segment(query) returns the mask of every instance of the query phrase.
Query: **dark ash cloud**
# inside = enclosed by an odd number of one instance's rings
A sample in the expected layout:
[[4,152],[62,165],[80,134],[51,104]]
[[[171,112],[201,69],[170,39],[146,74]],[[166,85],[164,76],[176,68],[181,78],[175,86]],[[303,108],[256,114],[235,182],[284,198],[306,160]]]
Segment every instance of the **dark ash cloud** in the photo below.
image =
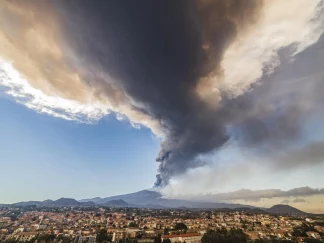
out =
[[[239,1],[231,0],[207,1],[194,2],[186,1],[168,1],[156,2],[146,1],[98,2],[94,4],[88,1],[64,3],[64,10],[59,7],[66,29],[66,34],[80,56],[97,69],[106,71],[115,81],[112,85],[123,91],[133,109],[156,119],[164,135],[160,152],[156,160],[160,163],[156,186],[167,184],[170,178],[193,168],[199,167],[207,163],[199,157],[221,148],[231,137],[238,140],[244,146],[251,147],[259,152],[273,153],[273,149],[288,148],[292,142],[299,139],[301,129],[306,114],[320,111],[324,98],[323,76],[310,80],[306,88],[300,79],[301,74],[293,76],[295,69],[302,65],[303,59],[298,56],[293,64],[289,58],[294,50],[293,45],[282,50],[279,57],[282,64],[271,76],[267,75],[267,67],[265,66],[264,75],[252,91],[236,98],[229,98],[224,94],[218,104],[209,104],[197,93],[197,88],[204,90],[202,79],[211,73],[222,78],[223,72],[220,64],[226,49],[235,39],[256,22],[263,7],[262,1],[250,0]],[[96,80],[103,87],[107,86],[103,80]],[[288,82],[287,77],[294,81]],[[307,50],[305,55],[313,50]]]
[[213,71],[220,70],[220,62],[225,49],[236,37],[237,33],[255,20],[259,10],[262,6],[261,1],[252,0],[236,1],[162,1],[158,2],[146,1],[122,1],[115,2],[99,1],[94,4],[90,1],[57,3],[57,7],[66,28],[66,34],[75,47],[77,54],[97,68],[102,69],[118,81],[114,85],[120,87],[131,100],[133,108],[158,120],[161,128],[164,132],[164,137],[157,160],[160,164],[156,185],[166,184],[170,177],[184,172],[188,169],[198,167],[205,163],[198,159],[199,155],[208,153],[222,146],[229,138],[224,120],[213,108],[208,106],[199,96],[196,91],[199,80]]
[[324,141],[317,141],[319,142],[314,142],[301,147],[302,148],[285,151],[282,155],[278,157],[278,162],[280,162],[281,166],[291,167],[296,166],[300,164],[316,164],[323,163],[324,161]]
[[[275,6],[268,7],[268,1],[252,0],[224,0],[172,1],[126,0],[122,1],[57,1],[43,2],[41,6],[35,5],[29,10],[43,13],[42,18],[53,24],[52,34],[48,34],[48,26],[31,15],[25,15],[32,20],[27,29],[32,30],[39,28],[36,40],[46,44],[41,53],[25,47],[25,41],[16,41],[11,49],[28,50],[25,55],[7,52],[8,56],[16,57],[14,63],[23,62],[24,70],[31,71],[30,63],[37,67],[30,77],[37,77],[39,81],[32,84],[40,90],[49,87],[55,90],[54,94],[89,105],[95,115],[99,108],[99,118],[107,113],[107,109],[126,115],[133,122],[137,122],[152,129],[157,134],[163,136],[160,152],[156,160],[159,164],[156,186],[165,186],[170,178],[207,163],[206,156],[220,149],[230,141],[236,141],[242,147],[264,156],[274,158],[274,154],[282,155],[282,163],[290,166],[290,161],[308,159],[313,163],[319,163],[321,154],[319,150],[321,146],[302,144],[302,131],[308,117],[317,116],[317,121],[324,120],[323,114],[324,88],[322,65],[323,61],[323,39],[317,41],[324,28],[314,20],[310,23],[316,12],[317,20],[323,20],[318,10],[323,10],[323,6],[305,0],[297,5],[302,11],[294,16],[282,15],[287,31],[295,30],[298,22],[298,32],[281,33],[281,38],[275,39],[273,35],[267,35],[267,26],[281,26],[282,20],[277,18],[278,11],[271,10],[288,5],[286,1],[277,1]],[[301,27],[310,32],[317,32],[307,38],[298,36]],[[306,149],[293,155],[285,155],[282,151],[295,151],[297,145]],[[26,5],[10,3],[9,11],[17,13],[10,8],[24,9]],[[13,34],[22,32],[6,28],[6,42]],[[299,43],[304,44],[304,51],[298,52]],[[100,104],[96,108],[90,105],[93,100]],[[67,111],[74,111],[74,106],[67,106]],[[106,106],[102,111],[100,105],[102,101]],[[45,107],[51,112],[52,103]],[[34,56],[32,62],[26,57]],[[309,7],[310,11],[304,11],[305,6]],[[37,103],[33,109],[40,109]],[[35,43],[32,37],[30,43]]]

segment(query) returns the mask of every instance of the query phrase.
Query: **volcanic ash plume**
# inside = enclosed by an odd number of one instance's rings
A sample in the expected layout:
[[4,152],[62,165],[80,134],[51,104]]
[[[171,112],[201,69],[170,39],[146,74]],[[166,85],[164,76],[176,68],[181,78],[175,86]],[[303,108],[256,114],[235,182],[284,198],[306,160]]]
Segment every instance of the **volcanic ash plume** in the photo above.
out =
[[[280,65],[279,51],[286,50],[288,59],[294,57],[319,40],[323,30],[323,2],[316,0],[284,1],[278,0],[268,1],[252,0],[148,1],[54,1],[35,6],[18,2],[2,2],[1,24],[8,27],[1,30],[0,40],[8,47],[0,50],[5,53],[2,57],[24,76],[24,82],[18,82],[6,66],[2,71],[6,81],[1,83],[9,89],[8,93],[25,99],[18,101],[35,110],[68,119],[82,121],[96,120],[111,112],[127,116],[134,126],[141,125],[148,127],[162,139],[160,152],[156,160],[160,163],[156,186],[165,186],[172,177],[206,164],[206,155],[218,150],[230,139],[236,139],[244,145],[261,144],[270,147],[279,141],[289,141],[297,136],[300,129],[299,117],[311,110],[286,98],[292,96],[301,101],[309,97],[310,90],[299,90],[287,88],[283,81],[271,82],[271,75]],[[317,92],[308,102],[313,109],[317,101],[323,99],[322,95]],[[284,87],[285,99],[281,102],[282,97],[265,91],[279,90]],[[323,90],[320,82],[313,82],[314,90]],[[36,37],[40,47],[40,51],[32,44]],[[47,24],[53,24],[52,32],[48,32]],[[261,133],[273,129],[274,133]],[[7,23],[10,17],[10,29]],[[58,96],[61,102],[55,102]],[[23,35],[25,31],[31,35]],[[28,47],[23,43],[31,43]],[[254,87],[257,82],[260,86]]]

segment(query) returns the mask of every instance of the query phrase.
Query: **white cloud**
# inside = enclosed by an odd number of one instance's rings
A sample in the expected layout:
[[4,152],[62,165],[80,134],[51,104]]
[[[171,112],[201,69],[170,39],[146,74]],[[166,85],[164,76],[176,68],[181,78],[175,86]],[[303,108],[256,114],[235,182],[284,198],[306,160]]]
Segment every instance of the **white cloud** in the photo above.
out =
[[[250,153],[250,152],[232,145],[227,148],[219,152],[214,157],[207,157],[211,164],[189,171],[182,175],[172,178],[168,186],[162,189],[162,193],[168,197],[181,198],[210,198],[215,195],[222,195],[222,200],[226,200],[223,193],[230,192],[235,192],[240,195],[240,199],[250,199],[254,196],[258,198],[259,193],[253,194],[253,191],[264,193],[268,193],[269,197],[276,196],[276,197],[288,195],[302,195],[312,193],[313,189],[302,187],[306,184],[315,188],[319,185],[323,185],[324,181],[320,173],[324,168],[324,163],[304,164],[297,163],[289,167],[285,166],[280,170],[282,162],[271,158],[261,158]],[[285,194],[281,191],[273,191],[272,188],[279,188],[288,190],[295,187],[295,189]],[[249,188],[252,192],[245,190],[241,191],[242,188]],[[265,192],[260,190],[266,189]],[[246,195],[245,198],[241,195]]]
[[17,102],[25,105],[25,106],[38,112],[47,114],[56,117],[68,120],[72,120],[80,122],[92,123],[97,121],[104,116],[110,113],[109,107],[102,103],[96,102],[83,103],[73,100],[66,99],[58,96],[51,96],[46,94],[39,89],[33,88],[25,78],[21,76],[11,63],[0,60],[0,85],[6,87],[6,93],[11,96],[14,97]]
[[209,83],[213,86],[209,88],[210,92],[214,92],[218,90],[225,92],[230,96],[235,97],[242,94],[251,88],[251,84],[256,82],[265,74],[270,74],[280,63],[278,56],[278,52],[281,48],[295,45],[295,50],[292,54],[292,57],[318,41],[324,30],[324,19],[323,2],[320,0],[301,0],[297,1],[293,0],[288,0],[284,1],[278,0],[265,1],[265,6],[258,22],[247,30],[244,29],[242,33],[239,32],[237,38],[225,52],[221,65],[224,72],[222,77],[210,77],[213,81]]

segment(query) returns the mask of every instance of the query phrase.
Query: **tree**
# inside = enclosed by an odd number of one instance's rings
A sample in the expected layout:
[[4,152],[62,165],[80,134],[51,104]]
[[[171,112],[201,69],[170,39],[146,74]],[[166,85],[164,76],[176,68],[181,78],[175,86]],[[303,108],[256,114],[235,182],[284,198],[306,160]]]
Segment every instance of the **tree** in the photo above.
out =
[[8,238],[10,239],[7,239],[3,242],[8,243],[16,243],[19,241],[13,238]]
[[169,234],[170,228],[166,227],[165,229],[164,227],[164,235],[165,235]]
[[248,242],[248,237],[244,234],[242,230],[230,229],[232,230],[228,231],[225,229],[221,229],[214,231],[215,230],[210,230],[206,233],[203,236],[201,242],[204,243],[216,243],[214,242],[221,243],[244,243]]
[[162,243],[161,236],[162,235],[159,235],[154,238],[154,243]]
[[99,233],[98,233],[96,238],[96,242],[101,243],[107,241],[111,241],[111,236],[106,233],[108,232],[104,229],[100,229]]
[[43,242],[47,243],[51,242],[55,239],[55,235],[53,234],[40,234],[39,236],[38,234],[37,241],[38,242]]
[[252,242],[257,243],[294,243],[295,241],[288,240],[274,239],[258,239]]
[[137,225],[136,222],[130,222],[128,226],[131,227],[138,227],[138,223]]
[[[30,239],[32,240],[26,241],[24,242],[26,243],[35,243],[36,239],[34,238]],[[69,241],[68,243],[70,243]]]
[[62,243],[71,243],[72,241],[70,238],[62,235],[58,235],[60,236],[57,236],[56,241]]
[[186,232],[187,228],[187,226],[183,223],[177,223],[174,228],[175,230],[182,231]]
[[323,241],[318,239],[309,238],[305,238],[304,241],[306,243],[323,243]]
[[298,237],[307,237],[307,233],[305,232],[312,231],[313,231],[313,227],[310,225],[304,223],[300,226],[298,226],[293,229],[293,236]]

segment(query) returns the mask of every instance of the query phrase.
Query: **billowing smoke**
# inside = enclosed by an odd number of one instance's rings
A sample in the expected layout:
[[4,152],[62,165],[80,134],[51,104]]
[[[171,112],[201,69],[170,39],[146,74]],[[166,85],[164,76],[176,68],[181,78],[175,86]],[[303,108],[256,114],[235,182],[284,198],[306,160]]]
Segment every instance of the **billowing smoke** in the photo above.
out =
[[[299,136],[302,124],[302,117],[309,112],[318,111],[317,106],[323,99],[323,79],[319,78],[309,84],[306,90],[274,78],[277,69],[281,63],[289,68],[291,59],[318,41],[323,31],[323,3],[319,1],[265,1],[255,0],[145,1],[138,1],[53,1],[49,7],[59,29],[55,42],[60,48],[52,62],[44,63],[44,70],[53,70],[64,61],[64,65],[57,69],[62,72],[67,68],[72,75],[63,75],[50,82],[53,93],[88,104],[94,101],[102,105],[91,111],[95,113],[99,110],[99,116],[112,111],[126,115],[133,122],[147,126],[162,139],[160,152],[156,159],[160,164],[155,186],[165,186],[170,178],[205,164],[206,160],[202,157],[219,149],[233,138],[245,146],[253,145],[258,150],[271,151],[274,147],[291,142]],[[75,89],[69,87],[70,77],[74,77]],[[33,61],[44,62],[43,56],[36,56]],[[289,77],[293,80],[301,82],[299,77]],[[52,76],[38,71],[51,80]],[[287,8],[292,8],[291,14],[287,13]],[[5,34],[12,35],[9,29]],[[308,104],[303,103],[308,98]]]
[[[78,39],[85,40],[77,44],[79,53],[84,53],[87,58],[92,57],[91,63],[96,62],[96,66],[108,71],[132,100],[134,108],[158,120],[164,136],[161,146],[161,150],[156,160],[160,163],[156,185],[167,183],[170,177],[183,172],[190,168],[201,166],[204,162],[199,160],[198,156],[209,152],[221,146],[229,139],[224,118],[220,116],[216,109],[201,98],[197,89],[199,81],[211,73],[222,76],[220,64],[224,51],[244,28],[254,23],[262,6],[261,1],[246,0],[239,3],[235,1],[200,1],[196,3],[185,1],[140,2],[102,3],[94,5],[88,3],[82,7],[78,4],[75,8],[82,8],[92,22],[91,28],[97,28],[84,31],[88,25],[84,23],[82,32],[90,36],[78,36]],[[93,42],[89,45],[91,38]]]

